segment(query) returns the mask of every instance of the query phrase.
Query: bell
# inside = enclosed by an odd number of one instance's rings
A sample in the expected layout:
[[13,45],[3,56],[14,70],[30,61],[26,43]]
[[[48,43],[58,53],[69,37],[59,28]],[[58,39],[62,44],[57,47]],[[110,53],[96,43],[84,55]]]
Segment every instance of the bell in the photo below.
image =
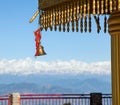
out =
[[36,52],[35,56],[39,56],[46,55],[46,52],[44,51],[44,47],[40,45],[39,46],[39,47],[36,51]]
[[38,52],[38,56],[46,55],[46,52],[44,51],[44,47],[40,45],[39,48]]

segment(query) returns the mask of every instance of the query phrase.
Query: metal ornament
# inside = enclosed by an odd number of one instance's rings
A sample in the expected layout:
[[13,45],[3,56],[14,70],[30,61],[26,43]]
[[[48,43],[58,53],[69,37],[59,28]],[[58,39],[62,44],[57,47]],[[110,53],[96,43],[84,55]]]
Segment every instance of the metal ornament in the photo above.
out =
[[38,54],[38,56],[46,55],[46,51],[45,53],[44,48],[41,44],[39,47]]
[[40,30],[42,29],[38,28],[34,33],[35,37],[36,47],[36,51],[35,56],[39,56],[44,55],[46,54],[42,45],[41,44],[41,35]]

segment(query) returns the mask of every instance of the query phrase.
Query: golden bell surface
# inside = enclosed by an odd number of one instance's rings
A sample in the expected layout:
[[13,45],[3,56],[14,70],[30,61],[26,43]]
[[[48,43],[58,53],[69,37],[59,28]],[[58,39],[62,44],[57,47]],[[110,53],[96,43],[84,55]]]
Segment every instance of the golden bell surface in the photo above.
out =
[[39,48],[38,56],[46,55],[46,52],[44,51],[44,47],[40,45]]

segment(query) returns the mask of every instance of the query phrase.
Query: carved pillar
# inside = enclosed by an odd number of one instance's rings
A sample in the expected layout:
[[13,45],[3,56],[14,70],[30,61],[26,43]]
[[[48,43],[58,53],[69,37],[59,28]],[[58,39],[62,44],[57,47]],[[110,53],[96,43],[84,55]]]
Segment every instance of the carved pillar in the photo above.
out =
[[120,105],[120,11],[115,11],[117,12],[113,12],[110,17],[108,21],[109,27],[109,32],[111,36],[111,65],[112,73],[111,71],[112,75],[112,100],[113,104],[111,105]]

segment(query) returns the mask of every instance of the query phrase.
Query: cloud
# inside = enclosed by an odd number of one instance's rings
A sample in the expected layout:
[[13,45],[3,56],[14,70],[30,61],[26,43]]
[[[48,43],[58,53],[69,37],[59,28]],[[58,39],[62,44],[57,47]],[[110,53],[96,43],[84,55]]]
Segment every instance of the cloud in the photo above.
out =
[[84,62],[75,60],[65,61],[61,61],[61,60],[49,62],[45,61],[34,60],[30,58],[26,58],[24,59],[10,59],[12,60],[4,59],[0,60],[0,74],[16,74],[21,75],[38,74],[63,74],[67,73],[74,74],[110,74],[111,72],[111,66],[110,61],[105,61],[89,63]]

